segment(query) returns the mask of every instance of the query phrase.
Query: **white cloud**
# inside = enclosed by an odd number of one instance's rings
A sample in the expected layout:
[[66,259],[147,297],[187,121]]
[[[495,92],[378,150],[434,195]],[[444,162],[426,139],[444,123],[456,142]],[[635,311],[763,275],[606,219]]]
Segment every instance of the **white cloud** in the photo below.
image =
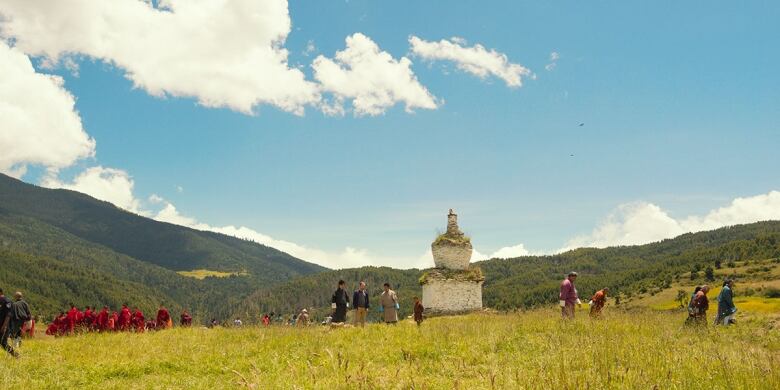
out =
[[479,44],[466,48],[466,42],[461,38],[454,37],[449,40],[443,39],[437,42],[423,40],[415,36],[410,36],[409,41],[412,53],[426,60],[446,60],[454,62],[459,69],[484,79],[491,75],[500,78],[510,87],[522,87],[522,77],[527,76],[533,77],[529,69],[519,64],[511,63],[506,55],[493,49],[489,50]]
[[767,220],[780,220],[780,191],[770,191],[769,193],[748,197],[736,198],[729,205],[713,210],[702,216],[691,216],[676,219],[655,204],[643,202],[631,203],[620,206],[589,234],[577,237],[569,241],[561,251],[582,247],[603,247],[621,245],[634,245],[650,243],[677,236],[685,233],[716,229],[721,227]]
[[553,51],[550,55],[549,61],[551,61],[546,65],[545,66],[546,71],[550,71],[554,70],[557,65],[557,62],[560,57],[559,53]]
[[403,103],[407,112],[411,112],[414,108],[435,109],[438,105],[437,100],[417,79],[410,67],[412,63],[406,56],[396,60],[389,53],[380,50],[377,44],[361,33],[356,33],[346,38],[346,49],[337,52],[333,60],[320,55],[312,63],[315,79],[321,83],[322,90],[335,96],[335,102],[324,106],[323,111],[329,114],[343,114],[343,100],[351,99],[355,116],[368,115],[378,115],[398,103]]
[[491,254],[488,258],[511,258],[530,255],[531,253],[525,248],[523,244],[519,244],[512,246],[504,247]]
[[283,46],[291,27],[287,0],[161,0],[157,9],[149,1],[129,0],[75,0],[67,1],[27,0],[0,3],[0,16],[6,16],[0,27],[0,36],[13,40],[19,49],[32,56],[43,56],[53,64],[64,60],[67,67],[70,55],[79,54],[105,61],[123,69],[136,87],[156,96],[195,97],[201,105],[212,107],[224,107],[250,114],[256,105],[267,104],[301,115],[305,105],[319,102],[317,86],[306,79],[302,71],[290,67],[287,62],[288,52]]
[[298,258],[334,269],[358,267],[368,265],[382,265],[400,268],[406,268],[414,265],[399,263],[398,259],[389,258],[373,255],[366,250],[348,246],[339,252],[330,252],[315,248],[308,247],[288,241],[277,239],[247,227],[241,226],[237,227],[232,225],[224,226],[214,226],[201,222],[194,218],[180,214],[173,204],[165,201],[165,205],[153,218],[157,220],[188,227],[199,230],[211,231],[250,240],[280,250]]
[[0,171],[19,178],[26,172],[28,165],[39,165],[53,171],[69,166],[82,158],[93,156],[95,151],[95,141],[84,131],[80,117],[76,110],[73,96],[63,88],[63,81],[60,77],[36,72],[29,58],[23,53],[0,40]]
[[[64,182],[55,176],[50,174],[42,179],[41,185],[50,188],[62,188],[76,191],[84,193],[98,199],[112,203],[118,207],[140,214],[146,214],[141,208],[141,202],[133,195],[134,182],[128,173],[122,170],[97,166],[86,169],[80,173],[70,182]],[[151,200],[157,195],[152,195]]]

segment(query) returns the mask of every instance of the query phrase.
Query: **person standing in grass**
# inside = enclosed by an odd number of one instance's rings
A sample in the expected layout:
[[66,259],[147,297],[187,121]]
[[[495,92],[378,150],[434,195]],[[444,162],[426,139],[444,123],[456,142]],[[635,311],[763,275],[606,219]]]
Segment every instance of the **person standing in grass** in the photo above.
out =
[[413,317],[418,326],[420,326],[423,321],[423,316],[424,308],[418,296],[413,297],[414,301]]
[[143,333],[145,328],[146,323],[145,318],[143,314],[140,309],[136,307],[134,310],[132,321],[132,324],[135,329],[136,333]]
[[724,282],[723,287],[718,296],[718,313],[715,322],[716,325],[723,325],[727,326],[735,322],[734,317],[737,310],[733,301],[733,280],[727,279]]
[[118,320],[115,325],[119,331],[125,331],[129,330],[131,320],[132,316],[131,312],[126,303],[124,303],[121,308]]
[[601,312],[606,303],[607,295],[609,289],[606,287],[601,290],[597,291],[593,296],[591,300],[590,311],[590,318],[597,318],[601,316]]
[[[349,297],[346,291],[346,284],[344,280],[339,280],[337,288],[332,297],[332,304],[335,310],[333,316],[333,323],[342,323],[346,322],[346,318],[347,310],[349,302]],[[295,324],[294,320],[292,324]]]
[[559,301],[561,307],[562,319],[574,319],[575,313],[575,305],[581,305],[575,285],[578,274],[572,270],[567,276],[567,278],[562,281],[560,286]]
[[367,314],[369,307],[369,296],[366,290],[366,284],[364,281],[360,281],[358,289],[354,291],[353,296],[353,305],[355,312],[354,322],[356,326],[364,327],[366,322]]
[[703,285],[699,291],[694,296],[691,302],[692,308],[693,309],[689,317],[689,320],[685,323],[706,326],[706,313],[709,307],[709,303],[707,295],[710,289],[708,285]]
[[12,301],[4,295],[2,289],[0,289],[0,346],[7,352],[14,357],[18,357],[18,354],[8,342],[10,335],[11,310],[13,305]]
[[391,290],[391,287],[389,283],[384,283],[383,287],[384,290],[380,297],[380,304],[383,311],[384,322],[389,324],[393,324],[397,323],[398,319],[398,309],[399,307],[397,295],[395,291]]

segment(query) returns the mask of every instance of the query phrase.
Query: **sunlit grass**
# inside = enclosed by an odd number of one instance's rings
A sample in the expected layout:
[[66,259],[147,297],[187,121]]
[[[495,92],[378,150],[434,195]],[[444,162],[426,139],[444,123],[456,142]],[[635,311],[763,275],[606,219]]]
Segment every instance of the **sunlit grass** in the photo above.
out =
[[364,328],[331,329],[318,326],[304,329],[286,327],[229,329],[176,329],[154,333],[89,335],[66,338],[33,340],[23,344],[21,360],[4,359],[0,388],[231,388],[242,386],[264,389],[285,388],[326,388],[345,389],[368,388],[462,389],[481,388],[632,388],[695,389],[699,388],[780,389],[780,356],[780,335],[763,318],[753,318],[734,327],[696,330],[683,326],[684,314],[648,310],[621,313],[608,306],[604,319],[592,322],[581,310],[575,322],[561,323],[558,310],[547,309],[519,314],[495,315],[482,314],[429,319],[419,329],[408,320],[395,326],[376,324]]

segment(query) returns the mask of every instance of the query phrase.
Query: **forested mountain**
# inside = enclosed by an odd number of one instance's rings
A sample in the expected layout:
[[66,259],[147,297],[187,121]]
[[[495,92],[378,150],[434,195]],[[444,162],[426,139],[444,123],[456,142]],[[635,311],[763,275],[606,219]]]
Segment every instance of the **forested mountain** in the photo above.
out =
[[43,188],[28,184],[4,175],[0,174],[0,209],[8,214],[29,217],[61,229],[84,240],[105,246],[116,252],[169,269],[179,271],[202,269],[227,272],[244,272],[261,281],[274,282],[287,279],[294,276],[323,271],[323,267],[301,260],[273,248],[221,234],[196,230],[143,217],[118,208],[110,203],[101,201],[84,194],[68,190]]
[[[237,315],[250,319],[269,311],[291,314],[304,307],[327,312],[331,295],[339,279],[346,280],[351,291],[361,279],[368,283],[372,301],[377,302],[383,283],[389,281],[398,292],[403,314],[409,314],[412,296],[420,294],[419,279],[423,271],[372,267],[332,271],[296,258],[275,249],[237,238],[159,222],[121,210],[110,204],[73,191],[39,188],[0,174],[0,286],[7,291],[24,290],[38,315],[50,316],[71,301],[80,306],[107,304],[115,308],[125,301],[151,313],[161,301],[176,312],[186,306],[200,319]],[[665,288],[683,273],[694,270],[694,277],[704,280],[706,268],[729,267],[730,261],[780,258],[780,222],[769,221],[685,235],[652,244],[601,249],[585,248],[551,256],[493,259],[477,263],[485,275],[484,306],[502,310],[531,307],[556,302],[559,281],[572,269],[581,273],[576,285],[585,299],[597,289],[607,286],[624,297]],[[209,277],[199,280],[182,276],[176,272],[197,269],[237,273],[225,278]]]
[[[40,188],[0,174],[0,286],[9,292],[18,289],[26,292],[38,313],[48,316],[72,301],[80,306],[108,304],[115,308],[125,302],[151,312],[161,301],[176,311],[183,307],[191,308],[198,317],[227,316],[243,298],[259,287],[273,285],[291,278],[325,270],[320,266],[303,261],[278,250],[245,240],[210,232],[205,232],[144,218],[78,192]],[[240,274],[224,278],[211,277],[200,280],[184,277],[175,271],[203,269]]]
[[[645,245],[615,247],[602,249],[584,248],[550,256],[531,256],[508,259],[493,259],[476,263],[485,275],[483,301],[485,306],[499,310],[522,309],[556,302],[559,285],[565,274],[572,270],[580,274],[576,285],[584,301],[598,289],[609,286],[614,295],[619,294],[624,297],[668,287],[670,283],[682,273],[696,270],[697,280],[705,281],[705,270],[709,267],[727,267],[732,260],[756,260],[780,257],[780,222],[772,221],[723,228],[712,231],[681,235],[679,237]],[[262,289],[249,296],[236,312],[243,315],[272,310],[290,313],[302,307],[315,308],[327,307],[338,279],[347,280],[349,288],[354,288],[359,280],[368,280],[372,299],[378,298],[383,281],[390,282],[397,290],[403,313],[410,313],[412,296],[420,294],[421,289],[417,282],[423,271],[417,270],[396,270],[388,268],[363,267],[354,269],[327,272],[301,277],[271,288]]]

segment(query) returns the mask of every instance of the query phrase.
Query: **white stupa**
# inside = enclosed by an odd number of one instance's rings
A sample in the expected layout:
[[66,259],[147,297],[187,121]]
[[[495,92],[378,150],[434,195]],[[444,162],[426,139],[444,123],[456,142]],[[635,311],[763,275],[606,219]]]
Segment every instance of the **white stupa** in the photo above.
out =
[[435,264],[435,268],[427,271],[420,279],[423,295],[422,299],[426,314],[433,315],[460,314],[482,309],[482,286],[484,279],[480,268],[470,266],[470,260],[473,250],[470,239],[461,232],[458,226],[456,214],[450,208],[448,216],[447,231],[435,239],[431,246]]

